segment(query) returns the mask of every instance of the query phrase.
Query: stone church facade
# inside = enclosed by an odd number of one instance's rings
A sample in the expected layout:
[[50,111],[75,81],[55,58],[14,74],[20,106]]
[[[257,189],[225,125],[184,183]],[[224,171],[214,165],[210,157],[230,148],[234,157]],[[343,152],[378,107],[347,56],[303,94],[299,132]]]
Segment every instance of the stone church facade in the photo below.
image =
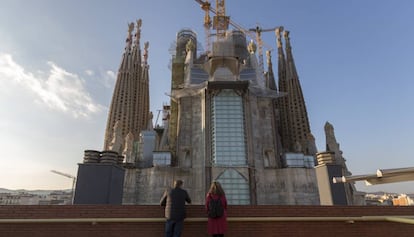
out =
[[[260,70],[254,43],[248,44],[244,33],[237,30],[227,31],[225,35],[213,42],[212,50],[197,56],[197,37],[193,31],[186,29],[177,33],[176,51],[172,59],[171,102],[170,106],[164,106],[163,125],[152,129],[144,129],[135,140],[133,154],[126,158],[128,164],[126,165],[123,204],[157,204],[166,187],[170,187],[174,179],[181,179],[195,204],[203,204],[210,184],[214,179],[223,185],[229,203],[242,205],[259,204],[314,205],[320,203],[314,167],[316,149],[313,140],[307,140],[311,136],[307,118],[306,109],[297,111],[281,106],[290,105],[288,93],[302,95],[298,78],[291,74],[279,75],[279,85],[281,80],[287,85],[294,81],[298,86],[292,88],[296,91],[278,91],[274,79],[270,52],[267,59],[268,69],[265,74]],[[290,127],[284,130],[298,134],[303,134],[301,141],[282,133],[283,121],[293,124],[306,123],[298,128]],[[292,72],[292,61],[284,56],[283,49],[279,49],[279,60],[285,60],[279,66],[279,71]],[[300,121],[293,122],[294,116],[282,116],[293,111]],[[303,96],[295,103],[301,103],[300,108],[305,108]],[[276,34],[281,47],[281,28]],[[284,41],[289,43],[287,33]],[[286,49],[290,51],[290,43]]]
[[125,51],[122,58],[107,123],[104,150],[118,155],[116,165],[125,170],[122,204],[158,204],[161,196],[165,189],[171,186],[174,180],[181,179],[195,204],[204,204],[205,196],[212,181],[220,181],[225,191],[229,204],[240,205],[320,205],[317,177],[315,170],[317,151],[314,138],[311,132],[303,94],[293,57],[289,33],[281,27],[275,29],[275,39],[277,46],[278,82],[276,83],[270,51],[266,52],[268,68],[264,69],[260,46],[247,40],[245,32],[239,29],[230,30],[226,27],[216,34],[211,46],[201,53],[197,48],[199,44],[196,33],[189,29],[180,30],[177,34],[175,48],[171,61],[171,81],[170,104],[163,106],[162,125],[152,126],[152,114],[149,110],[149,66],[147,62],[149,44],[145,43],[143,56],[140,47],[140,29],[142,22],[138,20],[135,28],[133,23],[129,24]]

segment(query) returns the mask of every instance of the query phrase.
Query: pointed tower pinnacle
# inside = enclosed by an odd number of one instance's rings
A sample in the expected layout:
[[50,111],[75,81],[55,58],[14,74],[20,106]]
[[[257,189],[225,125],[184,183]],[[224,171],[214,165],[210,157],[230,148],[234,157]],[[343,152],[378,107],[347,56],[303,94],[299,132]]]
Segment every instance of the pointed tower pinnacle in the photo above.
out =
[[[280,105],[282,129],[281,134],[283,147],[286,152],[302,152],[308,155],[312,155],[316,152],[313,137],[311,133],[306,107],[301,87],[293,58],[289,35],[289,31],[284,31],[284,37],[286,45],[286,60],[283,53],[282,44],[280,33],[281,33],[280,29],[276,31],[277,41],[279,56],[279,91],[288,93],[286,97],[282,97]],[[300,147],[300,151],[297,151],[298,147]]]
[[341,166],[346,167],[345,164],[345,160],[342,156],[342,151],[340,150],[340,146],[336,139],[333,125],[331,124],[327,121],[324,126],[326,141],[326,151],[333,152],[335,153],[335,163],[338,164],[343,165]]
[[[139,133],[147,127],[149,112],[148,66],[143,67],[141,63],[140,34],[141,20],[137,20],[135,37],[133,40],[134,23],[129,23],[125,49],[122,58],[118,73],[113,95],[108,116],[104,142],[104,150],[113,150],[121,154],[126,146],[124,142],[114,150],[113,141],[115,135],[124,139],[131,132],[135,140],[138,139]],[[117,128],[116,135],[114,128],[116,123]]]
[[277,88],[274,75],[272,62],[271,59],[271,51],[269,50],[267,51],[266,52],[267,60],[268,70],[267,70],[265,78],[266,78],[266,87],[272,90],[278,91],[277,90]]
[[[286,91],[285,90],[286,86],[281,84],[285,84],[286,76],[286,62],[284,54],[282,42],[281,38],[281,34],[283,31],[283,27],[280,27],[275,30],[276,38],[277,38],[278,56],[278,66],[279,86],[279,90]],[[283,90],[282,89],[283,86]]]
[[138,81],[137,82],[137,95],[135,115],[137,119],[136,120],[137,123],[136,128],[140,128],[142,130],[152,128],[152,114],[149,107],[150,103],[149,86],[149,70],[150,66],[148,65],[149,47],[149,43],[148,41],[144,43],[144,48],[143,61],[141,69],[141,73]]
[[140,45],[141,32],[142,20],[140,19],[138,19],[136,23],[136,27],[135,40],[135,45],[138,46]]
[[147,65],[148,63],[148,54],[149,42],[145,42],[144,45],[144,50],[143,61],[143,65]]
[[[285,97],[281,97],[277,103],[277,106],[280,112],[279,114],[280,120],[279,130],[281,137],[282,149],[285,153],[291,149],[288,148],[293,146],[290,143],[290,139],[289,135],[290,133],[288,123],[289,119],[288,112],[288,101],[287,96],[283,96]],[[275,34],[277,39],[278,55],[278,78],[279,92],[287,92],[286,73],[286,61],[283,49],[282,38],[281,40],[281,35],[283,31],[283,27],[280,27],[275,30]]]
[[286,46],[286,51],[287,69],[287,75],[288,75],[292,78],[297,78],[298,80],[298,76],[292,53],[292,48],[290,42],[289,31],[284,31],[284,35]]
[[128,70],[129,67],[131,67],[131,54],[130,56],[133,40],[132,34],[134,27],[134,23],[128,23],[128,29],[127,33],[125,51],[124,49],[123,57],[121,61],[120,70]]

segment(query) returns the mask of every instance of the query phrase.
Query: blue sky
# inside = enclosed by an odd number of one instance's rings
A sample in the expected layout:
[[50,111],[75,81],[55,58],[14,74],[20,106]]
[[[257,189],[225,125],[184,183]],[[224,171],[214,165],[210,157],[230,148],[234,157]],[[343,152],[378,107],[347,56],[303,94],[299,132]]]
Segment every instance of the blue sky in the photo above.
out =
[[[102,149],[105,125],[117,71],[125,43],[128,22],[134,22],[139,18],[143,19],[141,45],[146,41],[150,42],[149,53],[151,109],[154,114],[169,100],[165,95],[170,89],[169,50],[175,38],[176,32],[183,28],[192,28],[197,32],[199,41],[204,44],[204,32],[202,25],[204,13],[195,1],[187,0],[84,1],[52,0],[27,1],[19,0],[3,0],[0,10],[0,146],[1,150],[0,187],[13,189],[17,188],[36,189],[59,189],[72,187],[70,179],[51,173],[51,169],[75,175],[85,149]],[[327,120],[334,125],[336,137],[341,146],[349,168],[353,174],[375,173],[378,168],[414,167],[412,155],[414,127],[413,95],[414,59],[414,30],[412,26],[414,2],[410,0],[387,1],[369,0],[312,0],[264,0],[258,1],[226,0],[227,15],[247,29],[259,25],[263,28],[271,28],[282,25],[289,31],[295,60],[307,106],[312,131],[316,139],[319,152],[325,149],[324,125]],[[358,183],[358,188],[363,191],[375,191],[379,190],[414,193],[413,182],[367,187]],[[263,39],[267,45],[276,48],[274,33],[263,33]],[[277,66],[275,50],[273,51],[273,63]]]

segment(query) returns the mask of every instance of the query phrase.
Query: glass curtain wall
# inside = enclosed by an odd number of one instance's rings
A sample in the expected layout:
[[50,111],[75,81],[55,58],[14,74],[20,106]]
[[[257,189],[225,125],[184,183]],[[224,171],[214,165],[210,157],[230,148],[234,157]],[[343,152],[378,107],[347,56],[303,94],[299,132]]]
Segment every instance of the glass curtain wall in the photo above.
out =
[[212,118],[211,128],[212,140],[212,160],[213,166],[220,167],[228,167],[217,179],[222,185],[226,193],[229,204],[250,204],[250,200],[248,180],[231,167],[243,167],[247,166],[246,144],[244,121],[243,101],[241,96],[231,89],[225,89],[213,97],[211,110]]

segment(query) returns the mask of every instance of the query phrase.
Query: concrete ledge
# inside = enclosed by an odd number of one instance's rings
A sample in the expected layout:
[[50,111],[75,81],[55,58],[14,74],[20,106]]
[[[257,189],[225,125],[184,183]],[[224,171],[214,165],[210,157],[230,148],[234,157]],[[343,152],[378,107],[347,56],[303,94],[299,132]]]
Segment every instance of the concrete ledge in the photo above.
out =
[[[309,222],[343,222],[352,223],[362,221],[373,221],[382,222],[386,221],[403,223],[408,224],[414,224],[414,216],[363,216],[359,217],[228,217],[227,222]],[[165,222],[165,218],[50,218],[46,219],[0,219],[0,223],[73,223],[121,223],[126,223],[133,222],[144,223]],[[186,218],[184,222],[207,222],[208,218]]]

